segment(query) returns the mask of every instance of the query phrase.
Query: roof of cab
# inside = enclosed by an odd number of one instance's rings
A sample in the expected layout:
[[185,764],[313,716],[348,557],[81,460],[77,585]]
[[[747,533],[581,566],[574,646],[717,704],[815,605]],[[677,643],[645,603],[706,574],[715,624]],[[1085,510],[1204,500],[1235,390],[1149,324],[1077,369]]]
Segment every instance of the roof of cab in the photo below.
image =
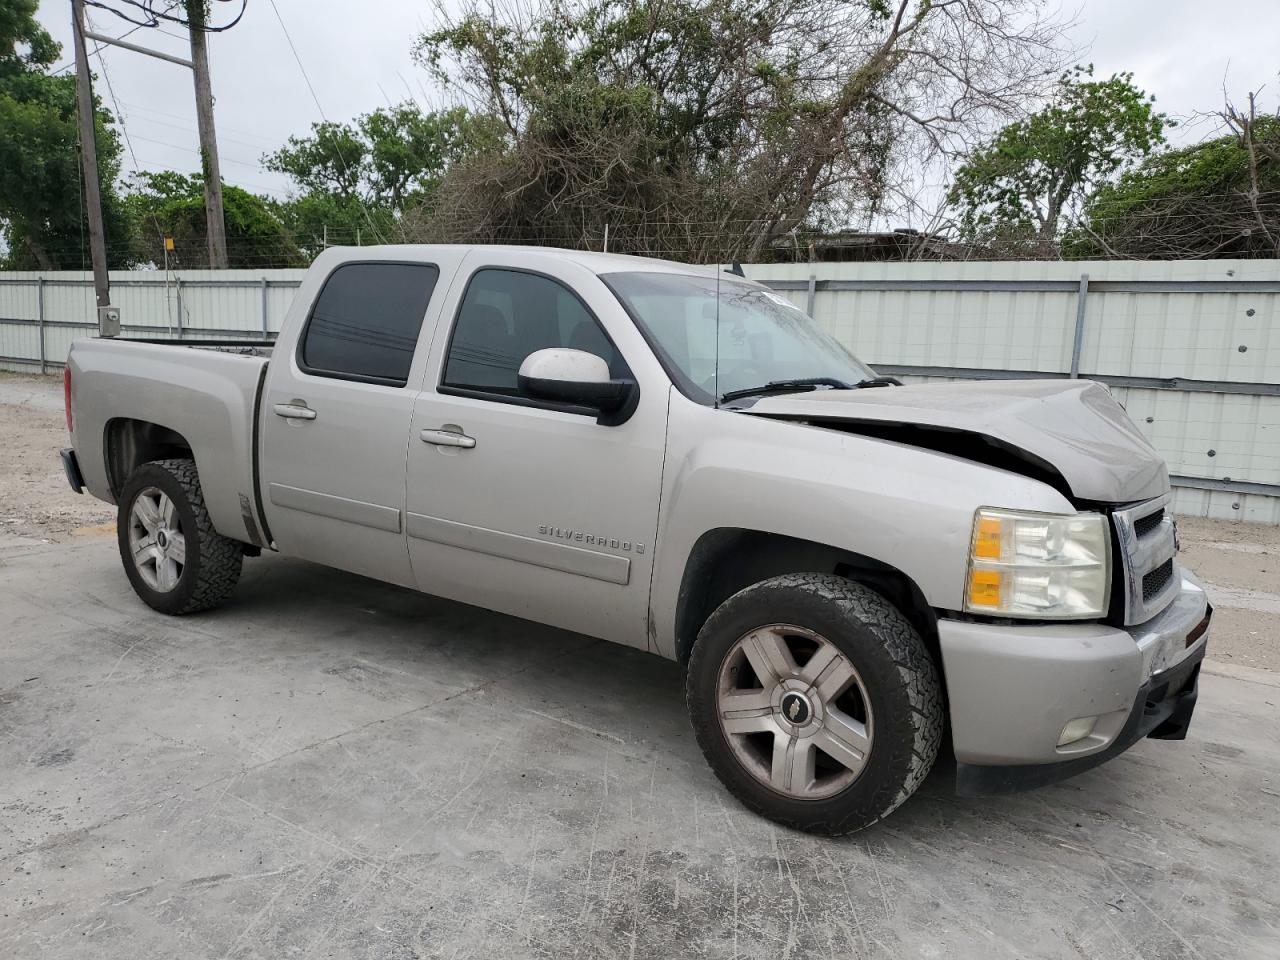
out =
[[597,274],[621,272],[652,272],[675,273],[712,277],[720,267],[716,265],[698,265],[648,257],[586,251],[544,246],[526,245],[430,244],[403,244],[338,248],[330,246],[329,250],[340,250],[347,256],[359,250],[359,255],[365,257],[389,254],[393,251],[403,256],[406,252],[419,251],[425,255],[433,251],[447,250],[466,253],[476,250],[553,256],[573,262]]

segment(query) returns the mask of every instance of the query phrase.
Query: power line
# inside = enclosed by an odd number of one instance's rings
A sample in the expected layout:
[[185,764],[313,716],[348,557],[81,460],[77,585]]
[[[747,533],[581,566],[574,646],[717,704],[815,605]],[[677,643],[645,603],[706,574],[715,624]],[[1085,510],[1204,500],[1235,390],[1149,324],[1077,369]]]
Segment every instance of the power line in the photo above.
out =
[[[76,64],[75,58],[50,70],[50,75],[57,75],[66,70],[74,68]],[[114,39],[118,40],[122,40],[143,28],[139,25],[132,28]],[[89,52],[91,56],[96,54],[100,55],[101,51],[108,44],[98,44],[93,50]]]
[[[160,0],[165,3],[164,9],[157,9],[157,0],[113,0],[138,12],[131,15],[101,0],[83,0],[86,5],[102,9],[132,24],[136,27],[159,28],[162,22],[173,23],[191,30],[203,33],[216,33],[229,30],[240,22],[247,8],[247,0],[240,0],[240,8],[230,22],[217,26],[209,26],[201,17],[201,22],[193,23],[190,19],[170,13],[174,6],[172,0]],[[215,2],[230,3],[235,0],[215,0]],[[134,19],[139,16],[143,19]]]
[[[275,0],[269,0],[270,3],[302,76],[323,121],[328,122],[325,112],[286,25],[280,13]],[[369,226],[375,238],[382,242],[386,241],[362,202],[360,207]],[[335,155],[343,167],[343,171],[349,182],[353,182],[350,171],[340,149]]]
[[[223,180],[227,185],[240,187],[259,194],[270,196],[272,200],[285,201],[289,199],[288,191],[277,186],[271,186],[261,182],[240,178],[233,180]],[[137,158],[142,167],[149,168],[143,172],[170,171],[187,176],[199,178],[203,172],[199,169],[184,165],[176,165],[170,162],[164,162],[143,156]]]
[[[187,116],[160,110],[150,106],[146,106],[120,101],[132,111],[180,120],[189,120]],[[220,125],[220,130],[228,130],[256,140],[265,145],[270,145],[274,142],[244,129]],[[182,128],[188,130],[195,129],[189,126]]]
[[[194,133],[198,132],[194,126],[175,123],[144,116],[137,116],[138,108],[130,106],[123,101],[116,100],[123,107],[128,107],[134,122],[139,123],[152,124],[189,133]],[[227,136],[220,130],[220,141],[235,143],[252,149],[259,150],[265,149],[261,143],[253,143],[243,139]]]
[[[112,101],[129,154],[132,159],[135,177],[141,175],[138,160],[129,134],[125,115],[115,94],[110,78],[105,59],[102,53],[101,44],[96,51],[107,89]],[[165,232],[153,209],[150,215],[158,238],[163,243]],[[92,27],[92,23],[86,11],[85,19]]]
[[[93,53],[97,55],[107,90],[112,102],[119,125],[130,156],[133,162],[133,173],[137,176],[142,175],[142,167],[133,145],[133,139],[164,146],[199,156],[199,150],[190,147],[159,140],[141,135],[130,135],[126,121],[126,114],[121,100],[116,96],[102,48],[106,45],[100,45]],[[223,158],[228,162],[258,170],[262,169],[260,163],[244,161],[231,158]],[[283,193],[279,188],[268,188],[260,184],[249,183],[249,185],[268,192]],[[86,15],[86,22],[92,27],[97,28]],[[168,166],[161,164],[146,161],[151,166]],[[163,234],[157,219],[155,224],[158,231]]]
[[[149,137],[140,134],[135,137],[140,141],[164,146],[185,152],[194,154],[198,156],[200,153],[199,149]],[[222,161],[244,166],[257,170],[262,170],[261,164],[256,161],[239,160],[222,156]]]
[[[138,162],[127,127],[125,115],[115,94],[110,78],[105,59],[102,53],[103,45],[99,45],[92,53],[97,55],[105,83],[115,111],[115,115],[119,120],[121,131],[133,163],[135,174],[139,173]],[[86,13],[86,21],[92,28],[94,25]]]
[[269,0],[270,3],[301,74],[322,119],[327,122],[327,117],[317,94],[289,32],[274,0]]

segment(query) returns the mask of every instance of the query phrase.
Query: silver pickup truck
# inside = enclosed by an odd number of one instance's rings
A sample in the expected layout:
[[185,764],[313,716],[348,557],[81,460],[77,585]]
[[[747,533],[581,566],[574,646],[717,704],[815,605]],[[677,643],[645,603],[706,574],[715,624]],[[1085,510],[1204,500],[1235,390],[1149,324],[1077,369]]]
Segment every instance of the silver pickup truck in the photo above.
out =
[[71,486],[118,505],[118,547],[134,591],[155,610],[180,615],[213,607],[232,595],[244,558],[269,550],[634,647],[686,664],[688,709],[697,739],[717,777],[749,808],[786,825],[830,834],[859,829],[889,814],[919,787],[941,751],[956,758],[956,789],[971,796],[1039,786],[1099,764],[1145,737],[1184,738],[1194,706],[1211,613],[1203,588],[1179,564],[1166,467],[1103,385],[1068,379],[903,386],[877,376],[786,299],[731,272],[647,259],[535,248],[404,246],[326,250],[307,273],[273,348],[79,340],[65,368],[72,447],[62,454]]

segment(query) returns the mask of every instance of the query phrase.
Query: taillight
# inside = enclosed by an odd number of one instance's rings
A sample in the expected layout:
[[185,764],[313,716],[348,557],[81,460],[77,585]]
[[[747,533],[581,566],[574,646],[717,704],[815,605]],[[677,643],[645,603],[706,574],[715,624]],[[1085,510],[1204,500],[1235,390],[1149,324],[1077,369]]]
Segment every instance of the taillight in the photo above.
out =
[[71,399],[72,397],[72,375],[69,363],[64,369],[64,399],[66,422],[68,433],[72,432],[73,424]]

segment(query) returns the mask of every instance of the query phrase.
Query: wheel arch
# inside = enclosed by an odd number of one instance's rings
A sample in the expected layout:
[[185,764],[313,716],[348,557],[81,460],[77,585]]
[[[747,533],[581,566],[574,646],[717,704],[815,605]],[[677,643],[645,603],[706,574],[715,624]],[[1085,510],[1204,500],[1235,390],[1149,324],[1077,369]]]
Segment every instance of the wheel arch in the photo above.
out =
[[686,663],[701,627],[720,604],[740,590],[769,578],[793,573],[833,574],[865,585],[882,594],[902,612],[921,635],[942,676],[936,614],[916,582],[901,570],[878,559],[831,545],[753,529],[721,527],[704,532],[695,543],[686,561],[677,602],[675,628],[675,652],[677,661]]
[[194,450],[190,442],[178,431],[154,422],[122,417],[108,420],[104,427],[103,447],[106,473],[112,496],[118,501],[131,474],[142,464],[157,460],[183,458],[195,459]]

